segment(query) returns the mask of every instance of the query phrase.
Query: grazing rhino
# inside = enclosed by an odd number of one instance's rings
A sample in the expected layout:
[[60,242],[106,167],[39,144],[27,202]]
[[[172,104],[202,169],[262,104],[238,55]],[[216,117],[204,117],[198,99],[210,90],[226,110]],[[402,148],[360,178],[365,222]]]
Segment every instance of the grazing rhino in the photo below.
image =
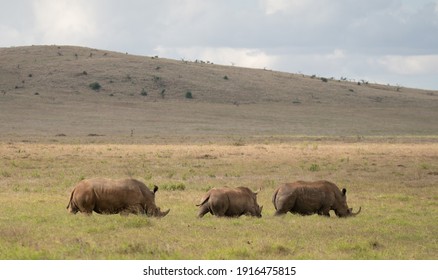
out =
[[333,183],[326,181],[307,182],[303,181],[299,181],[291,183],[286,183],[275,190],[272,201],[276,210],[275,215],[280,215],[285,214],[288,212],[304,215],[316,214],[330,217],[329,211],[333,210],[338,217],[343,217],[354,216],[360,213],[361,208],[355,213],[352,212],[352,208],[348,208],[346,200],[346,190],[345,188],[341,190]]
[[148,216],[163,217],[169,213],[170,209],[163,213],[155,204],[155,194],[159,187],[155,186],[153,192],[148,189],[144,183],[134,179],[129,179],[115,180],[99,178],[81,180],[74,188],[71,194],[69,204],[66,206],[70,213],[76,214],[78,211],[91,215],[93,211],[100,214],[140,214],[144,214]]
[[202,198],[201,203],[195,206],[200,207],[198,214],[198,218],[202,218],[205,214],[209,212],[213,215],[221,217],[223,216],[232,217],[238,217],[244,214],[259,217],[263,216],[261,214],[263,206],[261,208],[257,203],[257,192],[252,192],[249,188],[243,187],[232,188],[225,187],[221,188],[214,188],[208,191],[206,195]]

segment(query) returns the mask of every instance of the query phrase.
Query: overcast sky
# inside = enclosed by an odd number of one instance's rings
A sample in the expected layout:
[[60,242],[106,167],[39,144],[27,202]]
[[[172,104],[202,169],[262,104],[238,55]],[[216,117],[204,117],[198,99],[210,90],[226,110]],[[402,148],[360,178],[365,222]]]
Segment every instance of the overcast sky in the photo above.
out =
[[0,0],[0,47],[31,45],[76,45],[143,55],[155,55],[168,58],[192,60],[199,59],[219,64],[271,69],[287,72],[338,78],[342,77],[379,83],[438,90],[438,0],[237,0],[88,0]]

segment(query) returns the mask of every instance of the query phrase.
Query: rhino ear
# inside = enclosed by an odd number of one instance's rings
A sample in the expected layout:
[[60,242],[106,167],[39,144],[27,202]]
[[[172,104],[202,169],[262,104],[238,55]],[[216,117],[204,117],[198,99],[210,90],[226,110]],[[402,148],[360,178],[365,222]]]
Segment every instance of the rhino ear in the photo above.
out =
[[346,191],[348,191],[344,188],[343,187],[342,192],[344,196],[346,195]]
[[158,186],[154,185],[154,187],[153,192],[156,193],[158,189]]

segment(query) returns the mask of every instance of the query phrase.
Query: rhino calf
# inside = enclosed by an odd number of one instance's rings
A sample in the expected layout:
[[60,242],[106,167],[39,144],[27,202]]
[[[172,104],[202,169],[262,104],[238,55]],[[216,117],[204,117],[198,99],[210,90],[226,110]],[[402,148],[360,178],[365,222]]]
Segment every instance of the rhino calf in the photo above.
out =
[[155,203],[155,194],[159,187],[155,186],[153,192],[143,183],[134,179],[113,180],[101,178],[81,180],[74,188],[71,193],[70,200],[67,206],[69,212],[75,214],[79,212],[88,214],[92,214],[93,211],[100,214],[144,214],[148,216],[163,217],[169,213],[170,209],[163,213]]
[[361,210],[361,208],[355,213],[352,212],[352,208],[348,208],[346,200],[346,190],[345,188],[341,190],[333,183],[326,181],[307,182],[303,181],[298,181],[291,183],[287,183],[277,188],[274,193],[272,201],[276,210],[275,215],[281,215],[289,212],[304,215],[316,214],[330,217],[329,211],[333,210],[338,217],[345,217],[358,215]]
[[211,213],[213,215],[221,217],[225,216],[228,217],[238,217],[242,215],[249,215],[259,217],[261,217],[262,208],[257,203],[257,192],[252,192],[249,188],[243,187],[232,188],[225,187],[221,188],[214,188],[208,191],[202,199],[200,204],[195,205],[199,207],[198,217],[201,218],[207,213]]

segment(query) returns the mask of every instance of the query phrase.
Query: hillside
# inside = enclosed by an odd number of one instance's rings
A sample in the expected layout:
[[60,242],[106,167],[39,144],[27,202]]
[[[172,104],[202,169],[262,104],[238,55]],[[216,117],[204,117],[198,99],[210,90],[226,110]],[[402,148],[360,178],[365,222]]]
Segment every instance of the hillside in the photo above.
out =
[[[136,139],[140,141],[159,141],[163,138],[194,139],[254,137],[341,136],[436,136],[438,132],[438,92],[366,83],[349,82],[267,70],[215,65],[210,63],[181,61],[154,57],[137,56],[109,51],[69,46],[31,46],[25,47],[0,48],[0,97],[1,139],[53,138],[60,135],[65,135],[64,139],[95,135],[115,139]],[[95,82],[101,87],[94,90],[89,86]],[[190,91],[192,98],[187,98]]]

